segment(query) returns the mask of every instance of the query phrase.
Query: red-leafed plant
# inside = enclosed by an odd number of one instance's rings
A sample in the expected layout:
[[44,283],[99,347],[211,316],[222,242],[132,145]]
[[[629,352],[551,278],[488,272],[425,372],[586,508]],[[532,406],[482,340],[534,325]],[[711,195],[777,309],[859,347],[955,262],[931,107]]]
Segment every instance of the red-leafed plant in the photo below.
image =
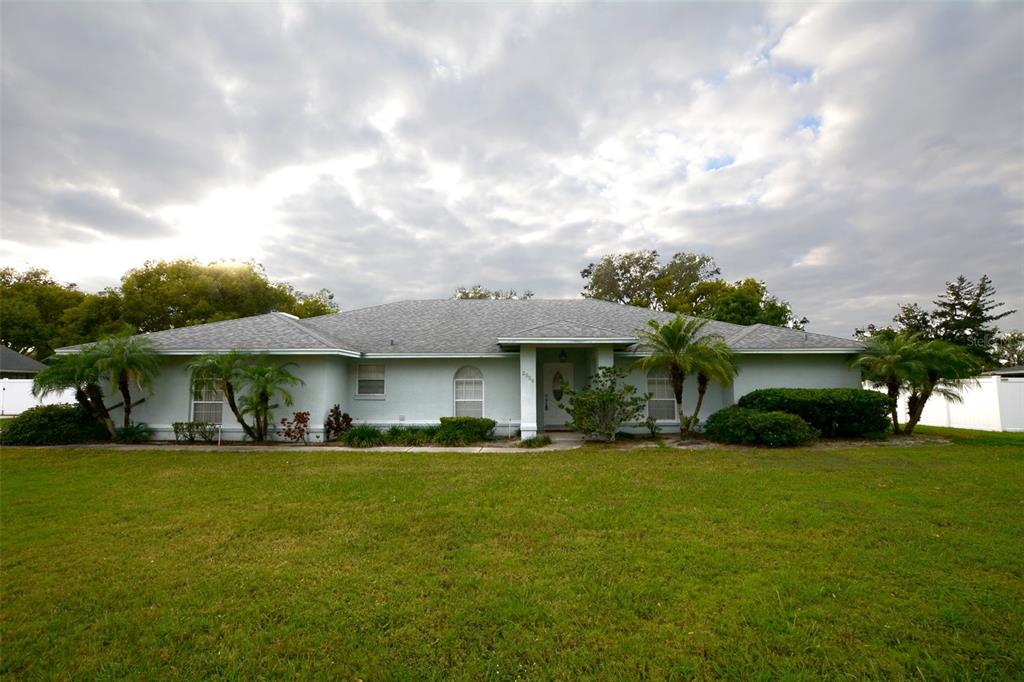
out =
[[310,421],[310,414],[307,410],[302,412],[294,412],[291,420],[284,418],[281,419],[281,424],[284,429],[283,433],[286,438],[294,442],[307,442],[307,434]]
[[324,425],[325,441],[332,441],[337,439],[348,430],[352,428],[352,419],[350,415],[341,411],[340,405],[335,404],[330,411]]

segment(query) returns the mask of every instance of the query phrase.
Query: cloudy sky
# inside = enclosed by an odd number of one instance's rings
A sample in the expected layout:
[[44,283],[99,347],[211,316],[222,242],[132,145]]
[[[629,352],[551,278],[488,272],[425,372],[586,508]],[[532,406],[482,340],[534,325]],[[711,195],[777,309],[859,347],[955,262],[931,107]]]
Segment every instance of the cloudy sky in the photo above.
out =
[[[547,298],[579,295],[581,268],[602,254],[638,248],[698,251],[714,255],[727,279],[756,276],[812,321],[811,330],[847,335],[859,324],[890,319],[898,301],[929,301],[956,274],[992,276],[1004,300],[1024,308],[1024,4],[836,4],[368,5],[2,3],[2,264],[42,267],[89,290],[115,283],[125,270],[155,258],[254,259],[305,291],[328,286],[346,308],[405,298],[448,296],[457,284],[528,288]],[[1023,312],[1002,325],[1024,326]]]

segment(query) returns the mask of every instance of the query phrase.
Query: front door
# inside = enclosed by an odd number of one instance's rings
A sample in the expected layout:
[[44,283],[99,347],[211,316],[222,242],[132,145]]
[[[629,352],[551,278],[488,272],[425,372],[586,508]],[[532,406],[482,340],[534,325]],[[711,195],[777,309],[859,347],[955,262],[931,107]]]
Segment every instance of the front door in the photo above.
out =
[[559,406],[559,402],[566,402],[569,398],[563,394],[562,383],[573,386],[574,370],[572,363],[544,363],[543,401],[544,428],[564,427],[569,418],[567,412]]

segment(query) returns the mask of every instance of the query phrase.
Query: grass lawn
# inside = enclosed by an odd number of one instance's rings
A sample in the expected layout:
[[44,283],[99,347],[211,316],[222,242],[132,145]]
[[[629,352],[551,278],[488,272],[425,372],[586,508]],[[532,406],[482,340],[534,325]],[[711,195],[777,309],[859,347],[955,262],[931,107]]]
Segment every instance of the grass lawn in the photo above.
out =
[[955,444],[815,450],[587,450],[465,455],[303,452],[238,453],[4,448],[0,456],[2,674],[8,678],[272,678],[300,675],[346,679],[471,678],[901,678],[1011,678],[1024,676],[1024,436],[943,431]]

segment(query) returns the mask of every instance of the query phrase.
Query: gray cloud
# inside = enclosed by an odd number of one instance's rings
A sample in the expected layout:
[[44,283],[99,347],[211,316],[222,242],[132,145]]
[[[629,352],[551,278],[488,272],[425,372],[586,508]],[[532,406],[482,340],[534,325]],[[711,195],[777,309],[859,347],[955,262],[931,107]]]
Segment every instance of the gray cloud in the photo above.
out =
[[[578,271],[602,253],[637,248],[704,251],[716,257],[727,278],[761,277],[819,331],[845,334],[869,321],[887,321],[899,301],[928,301],[956,274],[993,276],[1003,299],[1024,310],[1024,71],[1020,67],[1024,8],[1007,4],[761,6],[735,3],[722,5],[135,5],[3,4],[2,258],[49,267],[58,277],[97,285],[114,282],[122,271],[152,257],[258,257],[272,273],[308,290],[328,286],[346,308],[409,297],[446,296],[460,283],[531,289],[543,296],[572,296],[582,289]],[[79,250],[111,243],[100,272]],[[1005,326],[1024,326],[1023,312]],[[734,163],[709,171],[723,157]]]

